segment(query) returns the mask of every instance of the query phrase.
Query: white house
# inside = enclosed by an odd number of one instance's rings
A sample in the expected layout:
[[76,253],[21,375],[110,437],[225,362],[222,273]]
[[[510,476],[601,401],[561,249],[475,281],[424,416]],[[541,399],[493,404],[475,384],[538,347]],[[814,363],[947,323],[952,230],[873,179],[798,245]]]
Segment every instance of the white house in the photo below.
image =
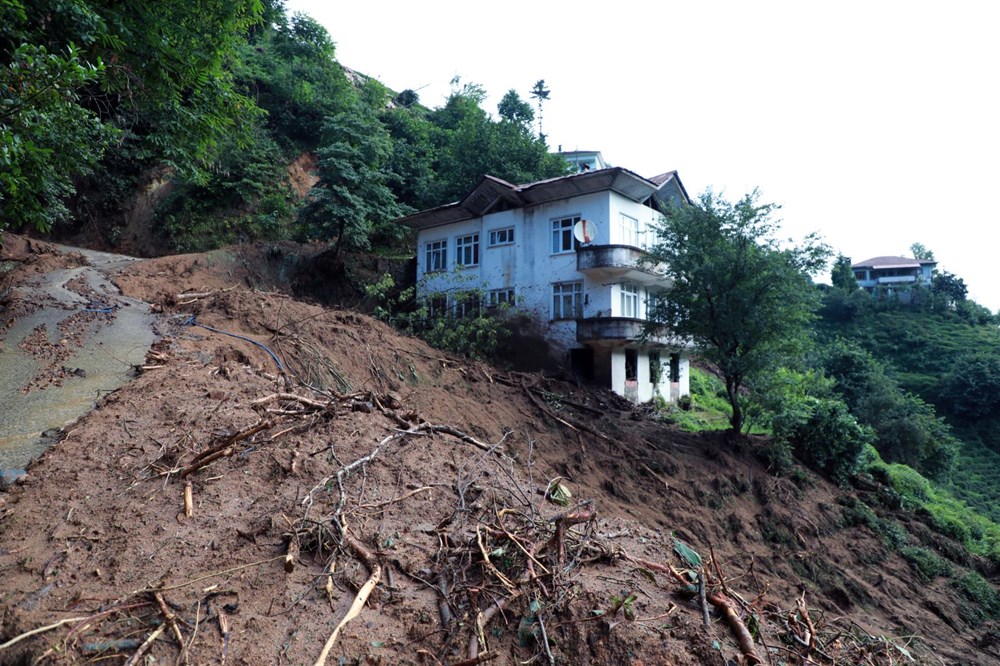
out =
[[915,285],[930,286],[937,261],[931,260],[924,260],[895,256],[880,256],[852,264],[852,270],[860,286],[876,296],[895,296],[905,303],[911,300],[911,288]]
[[467,296],[471,290],[484,295],[485,306],[508,303],[527,316],[535,334],[546,343],[549,356],[586,377],[606,382],[614,391],[635,402],[645,402],[658,395],[671,402],[689,393],[689,345],[667,333],[642,340],[648,304],[669,285],[659,269],[644,262],[644,249],[653,239],[652,227],[660,218],[659,203],[688,201],[688,197],[675,171],[648,179],[618,167],[582,171],[576,174],[518,186],[487,175],[463,200],[402,218],[398,222],[417,231],[417,298],[432,298],[432,309],[446,307],[458,317],[480,307]]

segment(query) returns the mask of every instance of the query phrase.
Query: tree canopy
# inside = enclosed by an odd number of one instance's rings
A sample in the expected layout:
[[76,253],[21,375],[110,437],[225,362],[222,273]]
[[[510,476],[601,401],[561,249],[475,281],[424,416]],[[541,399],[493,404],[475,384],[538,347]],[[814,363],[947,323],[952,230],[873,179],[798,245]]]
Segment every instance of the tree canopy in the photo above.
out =
[[774,237],[779,225],[774,218],[777,205],[761,203],[756,190],[733,204],[708,190],[693,204],[666,208],[663,223],[657,230],[657,241],[651,249],[651,261],[664,264],[673,286],[652,306],[650,330],[665,325],[678,335],[693,341],[704,358],[717,366],[724,379],[732,413],[730,424],[734,432],[742,429],[744,418],[742,390],[747,380],[764,371],[787,363],[802,347],[817,299],[809,274],[825,266],[830,250],[813,235],[797,246],[784,246]]

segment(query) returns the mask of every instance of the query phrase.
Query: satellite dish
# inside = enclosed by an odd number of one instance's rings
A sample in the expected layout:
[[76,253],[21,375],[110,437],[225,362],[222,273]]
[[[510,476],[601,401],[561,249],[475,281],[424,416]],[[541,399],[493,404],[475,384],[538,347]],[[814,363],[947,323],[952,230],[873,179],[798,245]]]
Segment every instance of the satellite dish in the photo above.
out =
[[596,237],[596,226],[589,220],[582,219],[574,225],[574,236],[579,243],[586,244],[593,242]]

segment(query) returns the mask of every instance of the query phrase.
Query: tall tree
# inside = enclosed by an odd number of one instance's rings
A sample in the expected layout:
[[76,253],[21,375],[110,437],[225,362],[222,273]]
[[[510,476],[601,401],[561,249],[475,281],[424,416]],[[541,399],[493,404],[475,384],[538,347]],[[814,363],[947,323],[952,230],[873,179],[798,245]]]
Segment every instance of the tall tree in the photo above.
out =
[[743,390],[745,383],[758,374],[782,365],[806,344],[806,330],[816,304],[816,293],[809,276],[827,264],[830,249],[811,234],[800,246],[785,247],[774,237],[779,225],[773,216],[778,206],[759,203],[757,190],[733,204],[707,190],[696,203],[666,208],[651,254],[652,262],[665,265],[672,285],[664,297],[653,304],[649,326],[651,333],[666,325],[676,335],[693,341],[704,358],[717,366],[723,377],[732,411],[730,426],[738,433],[744,425]]
[[542,118],[542,114],[543,102],[547,101],[550,97],[550,90],[546,87],[544,79],[540,79],[535,83],[529,95],[536,100],[538,108],[538,137],[544,144],[546,136],[543,131]]
[[358,106],[331,118],[324,128],[324,147],[319,150],[318,172],[320,180],[310,193],[309,200],[299,219],[305,226],[305,236],[327,239],[335,237],[334,254],[342,249],[363,250],[370,248],[372,232],[395,219],[403,212],[389,186],[391,174],[387,167],[392,150],[389,134],[369,109]]

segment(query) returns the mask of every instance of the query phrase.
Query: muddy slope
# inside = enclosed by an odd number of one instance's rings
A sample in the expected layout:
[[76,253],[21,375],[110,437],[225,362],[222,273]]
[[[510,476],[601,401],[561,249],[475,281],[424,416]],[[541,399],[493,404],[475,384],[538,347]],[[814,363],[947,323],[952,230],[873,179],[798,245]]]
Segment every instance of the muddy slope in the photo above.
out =
[[[722,598],[757,638],[751,648],[764,663],[881,663],[1000,664],[990,626],[969,624],[958,615],[956,594],[945,579],[925,583],[868,528],[844,525],[849,495],[808,472],[793,481],[772,477],[753,454],[754,443],[680,433],[632,409],[607,392],[452,359],[367,317],[248,289],[240,276],[194,257],[144,261],[116,280],[125,293],[162,306],[165,338],[148,357],[140,377],[107,397],[29,469],[28,477],[0,498],[0,644],[31,630],[63,623],[0,651],[1,663],[121,663],[146,649],[159,663],[183,655],[191,664],[311,664],[376,570],[379,579],[358,616],[342,627],[327,664],[513,664],[751,664],[724,615],[709,602],[706,628],[696,580],[705,576],[707,600]],[[572,494],[564,507],[545,497],[557,484]]]

